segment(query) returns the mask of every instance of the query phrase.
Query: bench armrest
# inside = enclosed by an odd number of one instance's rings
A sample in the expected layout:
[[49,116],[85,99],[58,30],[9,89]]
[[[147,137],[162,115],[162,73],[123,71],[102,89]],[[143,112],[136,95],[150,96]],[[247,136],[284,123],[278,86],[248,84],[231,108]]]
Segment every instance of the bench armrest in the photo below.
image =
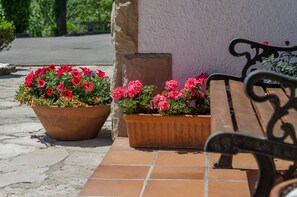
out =
[[[288,114],[290,109],[294,109],[297,110],[297,96],[296,98],[297,79],[289,76],[270,71],[259,70],[250,73],[244,81],[244,90],[248,97],[253,100],[257,102],[264,102],[269,100],[274,106],[274,112],[271,117],[266,129],[266,134],[268,139],[279,142],[285,143],[284,141],[289,135],[295,145],[297,145],[297,142],[294,125],[288,122],[282,124],[281,129],[284,131],[283,136],[278,136],[274,135],[273,131],[274,125],[275,127],[276,122]],[[286,95],[288,96],[288,100],[285,104],[281,105],[280,99],[277,94],[272,94],[261,96],[256,94],[253,87],[263,80],[268,80],[277,83],[282,88],[286,90]]]

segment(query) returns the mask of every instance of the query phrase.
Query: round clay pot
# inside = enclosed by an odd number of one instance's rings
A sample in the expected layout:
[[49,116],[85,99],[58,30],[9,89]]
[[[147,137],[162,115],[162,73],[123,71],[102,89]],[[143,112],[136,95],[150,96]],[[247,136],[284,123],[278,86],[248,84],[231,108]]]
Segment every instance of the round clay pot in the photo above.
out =
[[270,193],[270,197],[276,197],[287,196],[288,193],[297,187],[297,179],[293,179],[289,180],[282,182],[278,184],[272,189]]
[[110,113],[110,105],[98,105],[100,106],[77,107],[58,107],[38,106],[32,107],[34,111],[44,127],[46,131],[49,136],[58,140],[81,140],[90,139],[96,137],[104,124]]

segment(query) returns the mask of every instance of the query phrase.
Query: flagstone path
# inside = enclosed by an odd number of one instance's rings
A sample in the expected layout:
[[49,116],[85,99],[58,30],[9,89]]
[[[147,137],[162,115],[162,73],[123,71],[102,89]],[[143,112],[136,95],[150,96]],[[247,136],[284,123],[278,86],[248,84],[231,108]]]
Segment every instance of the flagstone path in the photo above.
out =
[[[109,149],[112,142],[110,135],[111,125],[110,117],[106,122],[97,138],[89,140],[79,141],[57,141],[47,136],[41,124],[31,108],[27,106],[19,106],[19,103],[12,100],[19,84],[23,82],[24,78],[33,68],[29,67],[17,68],[18,72],[8,75],[0,76],[0,197],[26,196],[30,197],[55,196],[59,196],[68,197],[77,196],[87,180],[101,161]],[[108,76],[112,76],[112,66],[94,66],[90,68],[99,68],[106,72]]]

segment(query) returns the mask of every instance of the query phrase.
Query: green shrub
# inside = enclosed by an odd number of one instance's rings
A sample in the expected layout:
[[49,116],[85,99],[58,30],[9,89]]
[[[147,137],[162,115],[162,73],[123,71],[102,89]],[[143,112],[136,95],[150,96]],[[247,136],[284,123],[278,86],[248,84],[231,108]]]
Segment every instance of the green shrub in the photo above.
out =
[[1,0],[3,10],[4,10],[5,15],[5,19],[9,21],[13,21],[14,24],[16,29],[15,28],[16,33],[24,33],[27,28],[28,28],[29,24],[30,6],[31,0]]
[[2,51],[4,49],[8,49],[9,45],[15,38],[14,31],[15,31],[15,27],[12,22],[9,22],[2,18],[1,20],[0,18],[0,51]]

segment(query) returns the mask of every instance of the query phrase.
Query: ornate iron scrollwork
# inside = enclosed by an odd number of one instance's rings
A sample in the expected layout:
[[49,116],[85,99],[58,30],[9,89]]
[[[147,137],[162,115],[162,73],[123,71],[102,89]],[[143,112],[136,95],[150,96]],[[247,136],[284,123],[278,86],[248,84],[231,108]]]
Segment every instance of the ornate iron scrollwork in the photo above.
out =
[[[273,54],[275,58],[279,57],[280,53],[284,52],[288,52],[297,51],[297,46],[293,47],[280,47],[272,46],[255,42],[249,40],[238,38],[237,38],[232,41],[231,42],[229,46],[229,50],[232,55],[238,57],[244,56],[247,60],[246,64],[243,69],[241,74],[241,78],[243,79],[248,75],[249,71],[250,68],[263,60],[263,58],[267,58],[271,56]],[[249,45],[251,49],[255,49],[255,55],[252,54],[251,51],[240,52],[236,51],[235,47],[242,44],[247,45]]]
[[[263,102],[268,100],[273,103],[275,109],[269,122],[267,126],[266,133],[268,139],[279,142],[285,143],[285,139],[289,136],[292,140],[294,145],[297,145],[296,133],[294,127],[291,123],[287,122],[282,124],[281,128],[284,132],[282,136],[277,136],[273,134],[273,129],[277,121],[288,114],[290,109],[294,109],[297,110],[297,98],[295,93],[297,86],[297,79],[292,77],[270,71],[254,71],[246,77],[245,82],[244,80],[246,94],[253,100],[259,102]],[[253,90],[253,86],[264,79],[275,81],[279,83],[280,87],[285,88],[289,91],[288,100],[282,107],[279,98],[277,95],[273,94],[262,96],[257,95]]]

